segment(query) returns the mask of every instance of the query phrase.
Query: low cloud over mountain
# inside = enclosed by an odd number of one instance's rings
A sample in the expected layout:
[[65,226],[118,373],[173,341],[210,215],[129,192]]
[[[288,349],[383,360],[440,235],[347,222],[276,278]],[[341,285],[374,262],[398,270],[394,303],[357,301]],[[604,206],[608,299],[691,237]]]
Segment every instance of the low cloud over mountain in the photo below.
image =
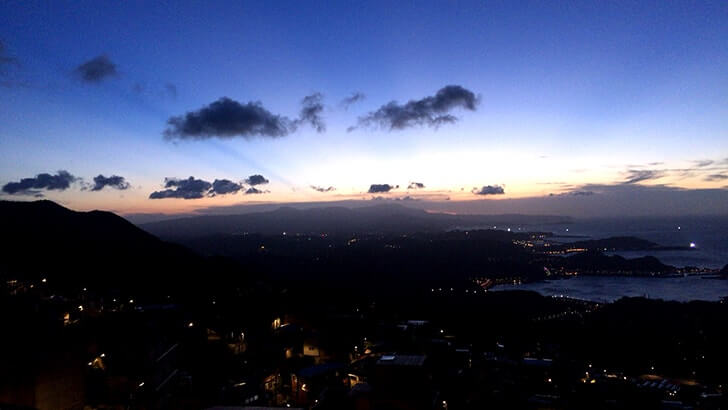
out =
[[37,195],[41,193],[41,190],[55,190],[62,191],[68,189],[78,178],[66,171],[61,170],[54,174],[42,173],[30,178],[23,178],[17,182],[9,182],[3,186],[2,191],[7,194],[30,195]]

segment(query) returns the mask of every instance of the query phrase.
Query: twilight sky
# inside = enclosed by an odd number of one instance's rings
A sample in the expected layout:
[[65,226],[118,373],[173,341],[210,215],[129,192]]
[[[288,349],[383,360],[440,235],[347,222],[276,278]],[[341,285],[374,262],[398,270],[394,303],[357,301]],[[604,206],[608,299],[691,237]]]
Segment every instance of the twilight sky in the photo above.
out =
[[124,213],[175,213],[245,204],[353,200],[398,200],[441,211],[550,213],[578,215],[728,213],[728,2],[617,1],[611,2],[265,2],[70,2],[0,1],[0,199],[27,200],[42,196],[76,209],[106,209]]

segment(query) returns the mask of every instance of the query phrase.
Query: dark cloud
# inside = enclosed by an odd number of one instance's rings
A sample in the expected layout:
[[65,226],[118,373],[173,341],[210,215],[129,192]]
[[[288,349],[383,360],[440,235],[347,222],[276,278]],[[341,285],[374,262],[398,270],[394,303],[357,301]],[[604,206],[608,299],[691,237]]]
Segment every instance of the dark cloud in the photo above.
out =
[[692,162],[694,163],[696,167],[701,168],[709,166],[713,164],[715,162],[712,160],[696,160]]
[[254,187],[251,187],[245,191],[245,193],[246,195],[251,194],[262,194],[267,193],[270,191],[264,190],[260,190]]
[[622,184],[633,184],[644,181],[658,179],[664,176],[664,172],[660,170],[638,170],[632,169],[627,171],[627,175]]
[[728,179],[728,175],[722,174],[710,174],[712,175],[707,175],[704,180],[707,181],[712,182],[719,181],[723,181]]
[[40,193],[38,190],[57,190],[62,191],[68,189],[72,183],[78,179],[67,171],[61,170],[54,175],[46,173],[42,173],[30,178],[24,178],[17,182],[10,182],[3,186],[2,191],[8,194],[31,195],[36,195]]
[[425,188],[425,185],[423,183],[419,182],[410,182],[409,186],[408,184],[408,189],[421,189]]
[[340,104],[344,109],[348,109],[349,106],[365,99],[366,98],[365,94],[364,94],[360,92],[354,92],[352,95],[343,99]]
[[211,197],[229,194],[234,194],[244,189],[243,185],[227,179],[216,179],[211,183],[191,176],[187,179],[165,178],[165,190],[152,192],[149,197],[151,199],[177,198],[186,199],[198,199],[206,196]]
[[329,192],[337,190],[332,186],[326,187],[311,185],[310,188],[316,191],[324,193],[325,192]]
[[[216,137],[223,138],[231,138],[238,137],[249,138],[257,136],[273,138],[286,136],[294,132],[300,125],[305,123],[309,124],[319,132],[325,131],[326,126],[321,114],[324,109],[322,93],[315,93],[303,98],[299,119],[292,120],[288,117],[274,114],[264,108],[260,102],[250,102],[243,104],[227,97],[223,97],[216,101],[195,111],[190,111],[183,115],[170,117],[167,122],[168,127],[164,131],[164,136],[169,139],[204,139]],[[176,87],[167,83],[166,88],[168,94],[176,96]]]
[[429,96],[419,100],[411,100],[402,106],[394,100],[382,106],[377,110],[359,118],[357,125],[348,129],[352,130],[359,127],[378,127],[390,130],[399,130],[419,125],[426,125],[432,127],[437,127],[443,124],[456,122],[458,118],[448,113],[454,109],[460,107],[474,112],[479,101],[474,93],[458,85],[448,85],[439,90],[435,96]]
[[155,191],[150,194],[149,199],[179,198],[184,199],[196,199],[204,197],[213,186],[210,182],[195,178],[191,176],[187,179],[165,178],[164,188],[168,188],[162,191]]
[[174,84],[170,83],[166,83],[164,86],[164,91],[166,96],[172,99],[176,99],[177,98],[178,92],[177,88]]
[[189,112],[184,115],[169,118],[167,122],[168,127],[164,132],[165,137],[171,139],[205,139],[214,137],[227,138],[239,137],[248,138],[256,136],[275,138],[285,136],[296,130],[296,123],[283,116],[273,114],[263,107],[260,102],[250,102],[243,104],[229,98],[224,97],[196,111]]
[[12,87],[25,84],[23,82],[18,80],[17,77],[13,71],[8,69],[12,66],[21,66],[15,57],[7,54],[5,45],[0,38],[0,86],[7,87]]
[[477,188],[473,188],[472,192],[477,195],[498,195],[505,194],[504,187],[499,185],[487,185],[479,189]]
[[314,93],[314,94],[304,97],[301,103],[302,106],[298,123],[309,123],[319,133],[326,131],[326,126],[321,115],[324,109],[323,101],[323,97],[321,93]]
[[389,184],[371,184],[368,193],[383,193],[388,192],[394,189],[398,188],[398,186],[394,186]]
[[1,69],[2,65],[14,63],[16,62],[16,59],[6,54],[6,48],[4,43],[1,39],[0,42],[0,67]]
[[227,179],[215,179],[212,184],[212,187],[209,193],[210,196],[230,194],[234,194],[238,192],[245,187],[240,184]]
[[118,75],[116,65],[105,55],[101,55],[83,63],[76,68],[75,72],[82,81],[89,83],[98,83],[106,78]]
[[130,184],[126,181],[124,177],[115,175],[109,177],[105,177],[100,174],[93,178],[94,184],[92,188],[91,186],[91,191],[100,191],[106,186],[120,190],[125,190],[129,188]]
[[257,185],[268,184],[270,181],[261,175],[257,174],[254,174],[246,178],[244,182],[248,184],[253,186]]

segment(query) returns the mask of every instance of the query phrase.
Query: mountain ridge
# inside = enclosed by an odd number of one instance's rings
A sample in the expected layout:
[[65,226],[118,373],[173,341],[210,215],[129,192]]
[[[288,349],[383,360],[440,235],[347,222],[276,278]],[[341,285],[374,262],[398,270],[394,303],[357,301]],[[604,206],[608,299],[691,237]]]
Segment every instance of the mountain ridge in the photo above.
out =
[[511,214],[493,215],[456,215],[441,213],[433,213],[422,209],[406,207],[399,204],[379,204],[367,207],[351,208],[340,206],[301,209],[290,206],[282,206],[274,210],[250,213],[229,215],[200,215],[141,224],[139,227],[161,238],[169,240],[181,240],[218,234],[251,233],[269,234],[294,233],[306,234],[317,233],[340,234],[363,233],[406,233],[441,231],[458,228],[467,229],[497,225],[524,225],[536,223],[560,223],[570,221],[569,217],[544,215],[543,216]]
[[138,292],[182,289],[194,281],[195,273],[206,269],[210,262],[194,252],[180,245],[166,242],[143,230],[114,213],[96,210],[85,212],[74,211],[48,200],[27,202],[0,201],[0,225],[6,238],[10,238],[0,250],[0,275],[15,278],[42,276],[71,288],[82,286],[111,289],[126,289]]

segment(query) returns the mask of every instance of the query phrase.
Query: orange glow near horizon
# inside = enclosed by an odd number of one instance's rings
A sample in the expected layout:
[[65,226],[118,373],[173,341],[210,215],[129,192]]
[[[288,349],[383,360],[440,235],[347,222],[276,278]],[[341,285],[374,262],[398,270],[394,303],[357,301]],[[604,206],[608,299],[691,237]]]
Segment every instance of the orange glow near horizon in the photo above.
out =
[[[430,188],[409,190],[402,186],[387,193],[371,193],[350,189],[346,191],[340,190],[324,193],[316,192],[308,187],[291,188],[280,184],[272,183],[268,186],[269,193],[252,195],[236,194],[186,200],[182,199],[149,199],[147,190],[136,188],[121,192],[107,191],[81,197],[71,192],[49,192],[47,198],[73,209],[81,211],[97,210],[106,210],[123,215],[134,214],[190,214],[209,208],[258,205],[348,201],[366,201],[377,197],[394,202],[404,198],[444,204],[458,202],[470,203],[476,201],[497,201],[547,197],[551,194],[557,195],[589,185],[585,182],[562,182],[554,183],[528,182],[524,180],[511,184],[504,184],[505,194],[480,196],[470,191],[478,185],[472,184],[444,189]],[[697,177],[679,179],[663,178],[665,182],[672,180],[676,183],[670,186],[688,189],[720,188],[719,184],[707,182]],[[431,211],[457,214],[459,212],[444,209]],[[615,184],[593,184],[598,186]],[[645,183],[637,186],[651,186]],[[603,178],[611,181],[616,178]]]

